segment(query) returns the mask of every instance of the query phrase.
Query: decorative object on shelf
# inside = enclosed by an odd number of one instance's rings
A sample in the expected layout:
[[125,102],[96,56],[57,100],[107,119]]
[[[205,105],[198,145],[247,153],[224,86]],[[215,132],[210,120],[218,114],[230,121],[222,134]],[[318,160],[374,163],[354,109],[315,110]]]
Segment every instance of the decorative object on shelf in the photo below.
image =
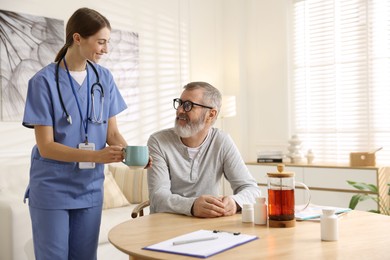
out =
[[221,129],[224,130],[224,123],[223,125],[224,118],[230,117],[234,117],[236,114],[236,96],[222,96],[222,101],[221,108],[219,113],[219,117],[221,120]]
[[313,152],[312,149],[309,149],[307,155],[306,154],[307,162],[308,164],[312,164],[315,157]]
[[257,155],[257,162],[260,163],[270,163],[283,162],[283,158],[284,156],[282,151],[259,151]]
[[351,152],[350,155],[350,164],[352,167],[361,166],[375,166],[376,164],[376,152],[377,152],[384,148],[382,147],[370,152]]
[[302,142],[297,135],[293,135],[289,141],[287,142],[290,144],[288,148],[287,148],[289,152],[287,155],[291,160],[291,163],[297,163],[301,162],[303,158],[301,150],[301,144]]

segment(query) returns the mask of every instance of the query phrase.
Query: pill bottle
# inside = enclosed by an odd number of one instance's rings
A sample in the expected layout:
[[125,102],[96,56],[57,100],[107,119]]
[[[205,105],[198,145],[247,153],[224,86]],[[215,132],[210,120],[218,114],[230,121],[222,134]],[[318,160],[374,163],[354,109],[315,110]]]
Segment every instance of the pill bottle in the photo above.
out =
[[256,198],[256,202],[254,205],[254,223],[257,225],[267,225],[267,220],[268,216],[267,211],[267,207],[266,202],[265,204],[266,198],[264,197],[258,197]]
[[321,224],[321,240],[326,241],[337,241],[338,239],[338,218],[335,213],[335,209],[324,209],[323,208],[322,213],[320,220]]
[[242,222],[247,223],[253,222],[254,220],[254,211],[253,204],[243,204],[242,213]]

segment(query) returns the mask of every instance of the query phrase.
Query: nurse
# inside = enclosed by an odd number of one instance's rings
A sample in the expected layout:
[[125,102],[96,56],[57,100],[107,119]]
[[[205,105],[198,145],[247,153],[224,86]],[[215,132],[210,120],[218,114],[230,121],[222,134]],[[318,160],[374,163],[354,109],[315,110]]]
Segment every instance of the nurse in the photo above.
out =
[[66,42],[55,58],[55,63],[50,64],[39,71],[29,80],[27,97],[23,121],[24,126],[35,129],[36,144],[32,150],[29,186],[24,197],[28,200],[32,225],[35,256],[37,260],[70,259],[88,260],[97,258],[97,248],[102,209],[103,197],[104,163],[119,162],[123,159],[121,148],[127,145],[117,126],[116,115],[127,108],[109,70],[97,64],[102,56],[107,53],[111,29],[109,21],[97,11],[86,8],[80,8],[70,18],[66,27]]

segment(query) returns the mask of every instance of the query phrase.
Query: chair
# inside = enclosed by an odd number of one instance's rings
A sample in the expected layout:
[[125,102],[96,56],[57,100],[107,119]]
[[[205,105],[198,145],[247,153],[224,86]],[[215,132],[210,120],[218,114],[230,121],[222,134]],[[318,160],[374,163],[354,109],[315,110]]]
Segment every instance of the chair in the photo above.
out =
[[131,218],[136,218],[145,214],[144,209],[149,206],[149,198],[147,182],[147,169],[132,169],[122,163],[114,163],[109,165],[108,164],[108,169],[113,175],[119,187],[122,191],[128,202],[132,204],[136,204],[131,214]]
[[144,216],[144,208],[148,207],[150,205],[150,201],[149,200],[145,200],[147,201],[142,202],[134,208],[131,214],[132,219],[133,218],[137,218],[138,216],[140,217]]

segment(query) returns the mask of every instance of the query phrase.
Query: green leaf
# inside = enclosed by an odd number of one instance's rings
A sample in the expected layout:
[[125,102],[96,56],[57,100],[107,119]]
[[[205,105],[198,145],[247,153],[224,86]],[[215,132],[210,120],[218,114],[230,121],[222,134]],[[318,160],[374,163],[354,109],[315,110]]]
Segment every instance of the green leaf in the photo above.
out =
[[359,190],[365,191],[369,191],[377,193],[378,191],[378,189],[376,185],[364,183],[363,182],[359,182],[349,181],[347,179],[347,183],[354,187],[355,188]]
[[357,205],[360,201],[364,201],[364,200],[368,199],[368,196],[364,194],[356,194],[354,195],[353,195],[350,201],[349,208],[354,209],[355,209]]

